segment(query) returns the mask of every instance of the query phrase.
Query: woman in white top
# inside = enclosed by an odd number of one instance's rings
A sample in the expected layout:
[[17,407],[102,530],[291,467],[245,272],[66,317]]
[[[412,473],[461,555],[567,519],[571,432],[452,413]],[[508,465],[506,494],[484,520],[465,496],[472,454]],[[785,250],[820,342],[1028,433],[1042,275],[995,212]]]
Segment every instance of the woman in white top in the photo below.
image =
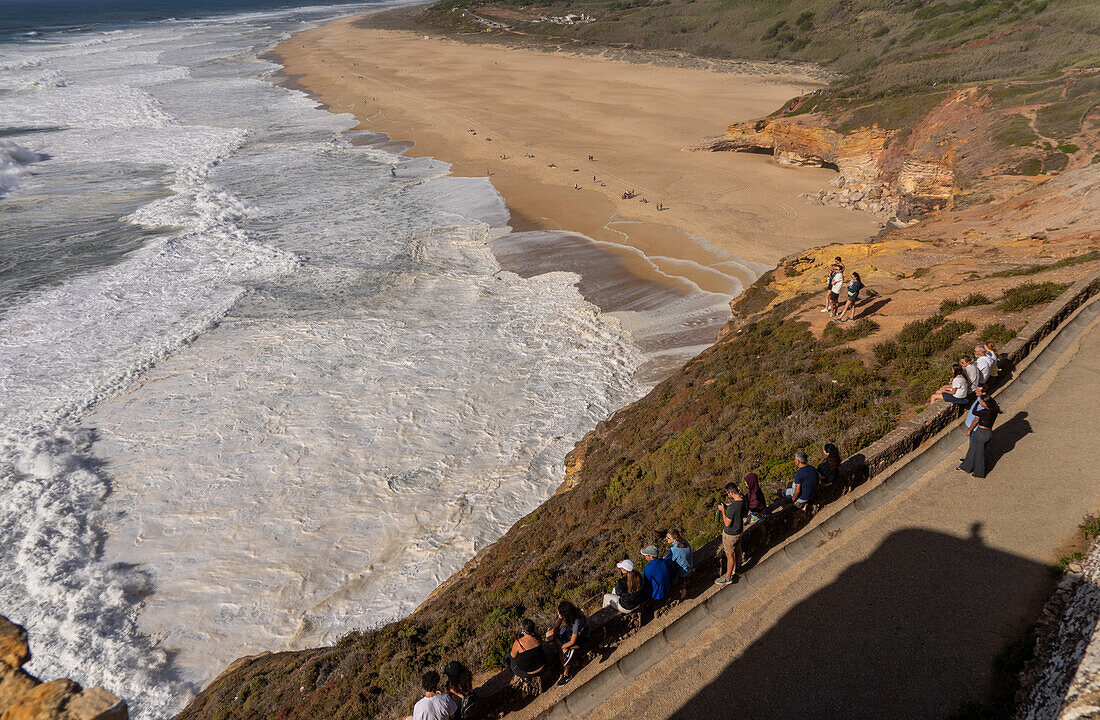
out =
[[957,405],[968,405],[968,396],[971,391],[970,384],[961,365],[955,362],[952,366],[952,379],[950,383],[939,388],[930,398],[930,405],[940,400]]

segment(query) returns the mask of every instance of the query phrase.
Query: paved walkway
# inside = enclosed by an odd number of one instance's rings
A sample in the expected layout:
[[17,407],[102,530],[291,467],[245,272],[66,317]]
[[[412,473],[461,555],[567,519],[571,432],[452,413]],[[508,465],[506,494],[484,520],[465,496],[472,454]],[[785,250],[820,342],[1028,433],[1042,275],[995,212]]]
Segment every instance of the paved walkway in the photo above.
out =
[[1093,320],[1045,374],[1002,414],[994,434],[994,456],[1002,454],[986,480],[976,480],[954,470],[966,446],[942,461],[912,485],[809,558],[767,586],[734,611],[588,715],[593,720],[617,718],[830,718],[940,718],[950,716],[965,703],[992,699],[995,658],[1035,620],[1056,579],[1050,568],[1072,540],[1084,515],[1100,510],[1100,318]]

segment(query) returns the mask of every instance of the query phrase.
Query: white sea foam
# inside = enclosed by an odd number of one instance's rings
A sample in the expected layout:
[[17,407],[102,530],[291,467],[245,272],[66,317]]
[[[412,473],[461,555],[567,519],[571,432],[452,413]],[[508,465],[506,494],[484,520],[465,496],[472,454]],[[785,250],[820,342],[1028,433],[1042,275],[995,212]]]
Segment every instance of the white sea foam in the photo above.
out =
[[[350,146],[343,135],[356,121],[317,109],[309,97],[263,83],[253,53],[320,13],[279,10],[204,21],[176,21],[5,47],[0,62],[14,82],[0,107],[0,126],[41,128],[15,142],[49,155],[51,189],[90,201],[58,206],[59,219],[103,225],[130,241],[152,231],[136,251],[72,258],[72,273],[18,297],[0,318],[0,529],[12,542],[0,548],[0,611],[29,626],[35,641],[34,672],[105,685],[128,700],[137,719],[166,717],[230,660],[245,653],[317,644],[406,613],[477,550],[546,498],[560,480],[564,454],[587,429],[641,392],[635,376],[644,359],[622,325],[656,336],[670,323],[710,322],[724,299],[715,294],[684,294],[665,315],[650,307],[609,317],[581,299],[573,273],[548,272],[526,280],[500,269],[487,243],[505,231],[506,208],[485,179],[448,178],[445,163]],[[111,196],[161,194],[119,220],[93,215],[96,188],[108,177]]]
[[12,141],[6,140],[0,140],[0,198],[30,178],[32,164],[47,159],[46,155],[32,151]]

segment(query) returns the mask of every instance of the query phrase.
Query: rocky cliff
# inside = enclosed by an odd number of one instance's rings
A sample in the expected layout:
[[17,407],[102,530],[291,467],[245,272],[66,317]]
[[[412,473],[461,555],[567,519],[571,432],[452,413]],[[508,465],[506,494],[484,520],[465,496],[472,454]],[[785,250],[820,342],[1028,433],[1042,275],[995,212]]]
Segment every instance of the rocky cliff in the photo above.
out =
[[837,205],[867,212],[902,225],[929,213],[1011,197],[1031,188],[1022,178],[1050,176],[1093,164],[1091,123],[1095,123],[1097,74],[1093,69],[1070,71],[1053,80],[1004,82],[882,99],[834,96],[828,91],[818,91],[791,101],[772,117],[729,125],[725,134],[699,146],[697,150],[771,153],[781,163],[836,168],[837,177],[809,201]]
[[126,720],[128,716],[127,705],[102,687],[82,689],[80,685],[67,679],[60,679],[44,682],[26,672],[23,667],[31,658],[27,633],[23,628],[0,616],[0,720]]

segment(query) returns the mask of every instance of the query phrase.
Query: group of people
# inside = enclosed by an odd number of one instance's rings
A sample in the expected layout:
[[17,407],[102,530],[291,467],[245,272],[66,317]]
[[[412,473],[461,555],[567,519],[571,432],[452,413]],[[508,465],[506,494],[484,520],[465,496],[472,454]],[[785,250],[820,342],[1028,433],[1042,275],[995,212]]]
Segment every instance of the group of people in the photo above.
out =
[[855,307],[859,301],[860,294],[865,286],[862,282],[859,273],[853,271],[848,278],[846,299],[841,306],[841,294],[845,289],[845,282],[844,267],[841,257],[836,256],[826,276],[827,291],[825,305],[820,311],[830,313],[832,321],[843,322],[855,319]]
[[930,405],[940,401],[955,405],[968,407],[965,422],[966,434],[969,439],[968,453],[957,469],[978,478],[985,478],[987,467],[987,446],[992,438],[992,426],[1000,412],[997,402],[988,394],[988,387],[999,372],[999,356],[992,342],[975,345],[973,357],[963,355],[952,366],[952,379],[940,388],[930,397]]
[[557,616],[554,624],[541,638],[535,622],[529,618],[523,618],[520,623],[519,633],[509,652],[508,661],[510,670],[518,677],[526,679],[541,678],[549,668],[560,666],[562,671],[555,683],[560,686],[569,682],[573,663],[590,638],[590,629],[587,617],[579,608],[567,600],[562,600],[557,607]]

